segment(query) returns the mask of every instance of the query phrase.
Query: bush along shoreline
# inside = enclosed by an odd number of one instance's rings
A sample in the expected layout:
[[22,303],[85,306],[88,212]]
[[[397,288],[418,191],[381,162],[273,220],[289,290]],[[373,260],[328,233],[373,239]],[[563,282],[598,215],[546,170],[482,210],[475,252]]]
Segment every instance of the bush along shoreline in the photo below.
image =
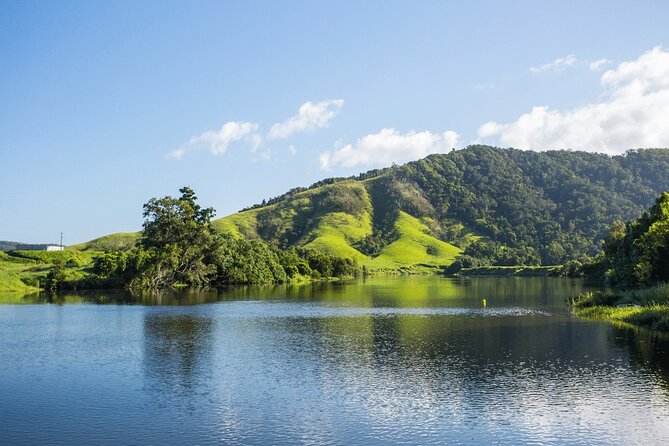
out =
[[583,270],[592,278],[597,278],[613,286],[613,291],[601,291],[582,294],[569,300],[577,315],[587,317],[626,323],[665,332],[669,331],[669,193],[663,192],[652,207],[639,218],[626,223],[618,222],[613,223],[603,246],[603,254],[590,264],[584,266]]
[[665,283],[651,287],[639,289],[616,291],[602,291],[588,292],[568,300],[570,304],[578,316],[589,318],[606,320],[634,325],[664,332],[669,332],[669,284]]

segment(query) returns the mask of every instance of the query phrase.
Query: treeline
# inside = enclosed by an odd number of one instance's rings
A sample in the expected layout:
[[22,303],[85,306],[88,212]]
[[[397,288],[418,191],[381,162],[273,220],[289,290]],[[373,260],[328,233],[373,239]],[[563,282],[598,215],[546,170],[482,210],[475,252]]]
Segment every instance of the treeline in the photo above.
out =
[[669,192],[663,192],[652,207],[639,218],[625,223],[618,221],[611,225],[610,231],[603,244],[603,254],[584,268],[587,274],[591,277],[600,278],[617,287],[624,288],[633,288],[650,286],[658,283],[669,282]]
[[230,284],[257,284],[280,283],[295,280],[333,278],[346,278],[356,276],[362,271],[354,260],[329,255],[325,253],[301,249],[280,250],[259,239],[244,239],[220,232],[211,225],[214,209],[200,207],[192,189],[184,186],[179,197],[153,198],[144,205],[144,217],[143,232],[136,246],[128,251],[109,251],[94,258],[91,273],[74,281],[67,281],[60,264],[56,264],[47,278],[46,284],[49,289],[70,288],[88,289],[103,288],[156,289],[179,286],[204,287],[217,287]]

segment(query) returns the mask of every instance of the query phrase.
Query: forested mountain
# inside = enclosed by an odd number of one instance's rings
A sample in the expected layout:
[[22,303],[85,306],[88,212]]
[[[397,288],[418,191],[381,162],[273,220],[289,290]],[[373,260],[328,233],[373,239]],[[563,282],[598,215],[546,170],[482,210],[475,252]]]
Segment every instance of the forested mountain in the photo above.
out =
[[282,247],[300,246],[356,259],[368,267],[389,268],[405,265],[445,266],[459,255],[493,264],[556,264],[597,254],[610,224],[618,220],[625,221],[639,217],[661,192],[669,189],[669,149],[642,149],[615,156],[575,151],[534,152],[477,145],[446,154],[436,154],[404,165],[375,170],[350,178],[333,178],[321,181],[308,188],[299,188],[233,215],[214,221],[217,227],[248,238],[259,238]]

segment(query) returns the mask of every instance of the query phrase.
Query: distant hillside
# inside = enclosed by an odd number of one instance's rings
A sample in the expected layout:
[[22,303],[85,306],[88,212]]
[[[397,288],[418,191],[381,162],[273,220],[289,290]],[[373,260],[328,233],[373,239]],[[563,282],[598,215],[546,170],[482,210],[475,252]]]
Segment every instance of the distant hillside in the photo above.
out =
[[400,166],[370,171],[355,177],[323,180],[308,188],[299,188],[238,213],[215,221],[218,227],[246,237],[259,237],[283,247],[304,246],[354,258],[374,267],[388,267],[411,264],[446,265],[463,250],[474,257],[488,257],[496,264],[558,264],[567,260],[597,254],[610,222],[637,218],[662,191],[669,189],[669,149],[648,149],[631,151],[620,157],[574,151],[535,152],[479,146],[471,146],[448,154],[438,154]]
[[[381,269],[422,266],[427,267],[447,266],[459,255],[463,254],[495,264],[560,264],[567,260],[597,254],[610,222],[637,218],[662,191],[669,190],[669,149],[643,149],[612,157],[606,155],[574,151],[533,152],[478,145],[446,154],[438,154],[400,166],[374,170],[349,178],[332,178],[321,181],[308,188],[297,188],[238,213],[216,220],[214,226],[242,237],[259,238],[282,247],[305,247],[356,259],[368,268]],[[99,249],[114,245],[106,242],[121,240],[124,247],[132,246],[138,234],[114,234],[74,247],[80,249]]]
[[128,250],[134,246],[139,237],[140,233],[116,233],[105,236],[80,244],[69,246],[68,249],[80,251],[104,251],[119,250],[124,251]]
[[16,249],[16,246],[22,244],[22,243],[10,241],[0,241],[0,251],[10,251]]

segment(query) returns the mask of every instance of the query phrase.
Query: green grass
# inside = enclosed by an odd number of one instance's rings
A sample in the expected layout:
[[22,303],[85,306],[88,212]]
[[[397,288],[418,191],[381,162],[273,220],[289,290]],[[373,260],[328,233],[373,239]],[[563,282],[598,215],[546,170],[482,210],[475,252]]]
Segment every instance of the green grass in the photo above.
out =
[[622,307],[598,306],[583,308],[576,311],[579,316],[596,319],[601,319],[644,327],[660,331],[669,331],[669,305],[654,305],[643,307]]
[[66,250],[83,251],[105,251],[120,250],[125,251],[131,249],[139,238],[141,233],[136,232],[134,233],[116,233],[97,238],[87,242],[67,247]]
[[309,236],[314,238],[303,247],[316,250],[332,255],[354,259],[360,262],[366,262],[369,258],[354,248],[352,244],[362,239],[372,232],[372,227],[371,218],[367,212],[357,217],[352,215],[340,212],[336,212],[327,214],[321,218],[317,227]]
[[569,303],[573,306],[577,315],[588,318],[608,320],[614,322],[634,325],[661,331],[669,331],[669,284],[660,284],[649,288],[613,292],[592,292],[583,294],[570,299]]
[[[368,267],[374,269],[389,269],[414,266],[426,268],[448,266],[454,261],[455,257],[461,253],[461,249],[449,243],[442,241],[431,235],[428,227],[418,219],[401,211],[394,226],[400,235],[398,239],[384,248],[379,256],[364,263]],[[428,248],[433,254],[428,253]]]
[[256,228],[256,218],[259,210],[257,209],[250,210],[241,212],[217,219],[212,222],[213,227],[223,232],[228,232],[236,237],[257,238],[258,236]]
[[37,287],[27,285],[22,279],[29,281],[29,278],[37,276],[43,269],[37,262],[33,260],[15,257],[10,256],[4,253],[0,253],[0,291],[25,293],[39,290]]
[[48,273],[56,259],[62,259],[65,263],[65,269],[68,280],[76,280],[84,277],[93,263],[93,258],[101,252],[91,251],[81,252],[75,251],[13,251],[9,253],[0,253],[0,292],[31,293],[39,290],[38,284]]

